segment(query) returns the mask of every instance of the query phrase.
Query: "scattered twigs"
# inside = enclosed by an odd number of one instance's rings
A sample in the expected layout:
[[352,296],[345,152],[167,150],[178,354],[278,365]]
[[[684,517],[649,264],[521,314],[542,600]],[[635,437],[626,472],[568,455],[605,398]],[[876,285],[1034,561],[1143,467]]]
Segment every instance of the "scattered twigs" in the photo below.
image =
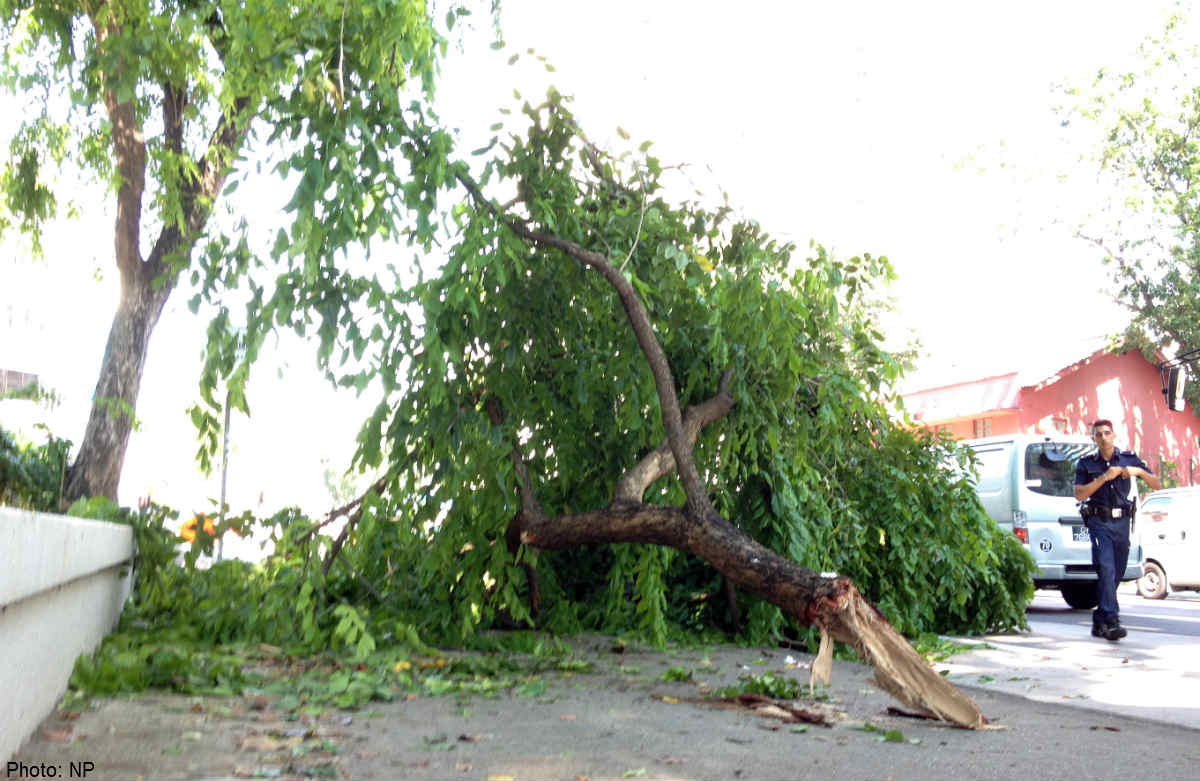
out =
[[830,715],[819,710],[801,707],[763,695],[746,693],[731,697],[715,698],[698,697],[694,698],[684,698],[683,701],[710,707],[749,710],[763,717],[777,719],[785,723],[804,723],[832,727],[833,719]]
[[296,541],[301,542],[310,538],[320,529],[334,522],[340,518],[346,516],[357,508],[359,508],[369,494],[373,492],[377,494],[381,492],[386,485],[388,479],[386,476],[376,481],[368,490],[355,499],[342,506],[328,511],[324,519],[315,525]]

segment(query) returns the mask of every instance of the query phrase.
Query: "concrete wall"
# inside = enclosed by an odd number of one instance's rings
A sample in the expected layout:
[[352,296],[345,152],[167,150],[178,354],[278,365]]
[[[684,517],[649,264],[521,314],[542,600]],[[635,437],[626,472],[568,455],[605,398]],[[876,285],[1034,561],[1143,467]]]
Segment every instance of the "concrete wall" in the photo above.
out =
[[77,655],[92,650],[115,624],[131,586],[128,568],[133,552],[132,529],[128,526],[0,507],[0,688],[4,701],[0,711],[0,761],[6,761],[51,711],[64,692]]

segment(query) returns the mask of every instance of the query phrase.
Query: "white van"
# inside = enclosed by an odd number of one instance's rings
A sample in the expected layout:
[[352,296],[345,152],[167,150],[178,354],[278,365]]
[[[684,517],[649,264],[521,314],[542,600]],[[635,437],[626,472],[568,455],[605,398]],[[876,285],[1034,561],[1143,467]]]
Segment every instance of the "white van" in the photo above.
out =
[[[1097,449],[1095,443],[1086,436],[1014,434],[964,441],[980,460],[980,477],[975,489],[986,511],[1001,527],[1014,533],[1030,552],[1037,566],[1034,581],[1036,588],[1057,588],[1072,609],[1091,609],[1097,605],[1096,576],[1091,559],[1091,542],[1074,496],[1074,476],[1077,460]],[[1123,581],[1136,580],[1142,576],[1143,553],[1135,528],[1131,527],[1131,544]],[[1131,480],[1131,499],[1137,499],[1137,480]]]

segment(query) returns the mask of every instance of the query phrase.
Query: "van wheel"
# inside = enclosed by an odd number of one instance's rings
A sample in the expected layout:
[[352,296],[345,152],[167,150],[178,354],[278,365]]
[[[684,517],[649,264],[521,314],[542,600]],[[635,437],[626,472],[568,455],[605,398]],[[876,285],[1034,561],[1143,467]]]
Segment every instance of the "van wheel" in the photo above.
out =
[[1096,607],[1098,603],[1098,596],[1095,582],[1085,582],[1083,583],[1065,583],[1060,587],[1061,595],[1070,607],[1077,610],[1091,609]]
[[1164,572],[1158,564],[1149,561],[1144,563],[1144,575],[1137,580],[1137,589],[1140,596],[1149,599],[1163,599],[1167,595],[1168,583]]

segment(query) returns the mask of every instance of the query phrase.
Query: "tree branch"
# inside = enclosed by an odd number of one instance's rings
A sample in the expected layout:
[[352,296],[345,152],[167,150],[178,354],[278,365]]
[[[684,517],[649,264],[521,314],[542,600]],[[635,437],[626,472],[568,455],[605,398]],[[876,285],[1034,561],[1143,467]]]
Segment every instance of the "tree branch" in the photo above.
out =
[[516,235],[534,243],[558,249],[581,263],[598,271],[617,293],[632,329],[653,374],[668,442],[687,498],[688,511],[692,518],[699,520],[716,514],[696,466],[684,432],[674,379],[664,352],[655,335],[647,313],[632,284],[601,254],[559,237],[533,230],[503,213],[481,191],[476,183],[461,170],[457,170],[455,176],[476,202]]
[[[527,518],[531,523],[544,522],[546,518],[545,514],[533,491],[526,464],[520,451],[518,443],[514,441],[511,453],[515,473],[518,479],[518,488],[521,504],[521,513],[516,520],[519,526],[521,518]],[[492,424],[498,428],[503,425],[505,415],[498,398],[490,393],[484,401],[484,408]]]
[[199,174],[184,206],[185,225],[189,239],[194,238],[203,228],[211,212],[213,202],[222,189],[231,169],[231,161],[235,157],[248,130],[252,105],[250,96],[241,96],[235,100],[231,109],[225,113],[212,134],[206,152],[197,165]]
[[388,477],[386,475],[378,480],[362,494],[353,500],[342,506],[331,510],[327,513],[325,519],[318,523],[314,527],[297,539],[297,544],[313,537],[318,530],[353,512],[361,514],[361,505],[369,494],[373,492],[377,494],[381,493],[387,485]]
[[629,502],[615,502],[600,511],[564,515],[542,521],[521,532],[521,542],[538,548],[563,549],[586,544],[633,542],[665,545],[696,555],[716,567],[728,580],[772,603],[801,623],[820,627],[823,636],[822,647],[832,653],[832,643],[826,645],[825,639],[836,639],[852,645],[875,670],[874,682],[906,706],[922,714],[973,729],[982,728],[987,722],[975,702],[934,671],[874,606],[867,602],[848,578],[818,574],[791,561],[742,534],[730,522],[715,513],[703,522],[695,523],[686,509]]
[[[607,508],[549,518],[536,503],[522,457],[514,444],[512,456],[521,491],[522,510],[508,530],[523,545],[547,549],[564,549],[582,545],[637,542],[668,546],[700,557],[734,583],[772,603],[801,622],[819,627],[822,633],[822,665],[831,663],[832,637],[852,643],[875,668],[877,683],[908,707],[927,715],[976,729],[987,721],[972,701],[928,667],[927,663],[859,592],[848,578],[816,573],[759,544],[715,511],[691,455],[696,434],[689,436],[679,406],[674,379],[644,307],[631,282],[601,254],[557,236],[537,231],[502,212],[467,174],[465,166],[454,164],[451,170],[478,207],[516,235],[539,246],[555,248],[600,273],[616,292],[654,377],[671,457],[688,497],[684,508],[646,504],[627,497],[649,486],[648,479],[665,467],[658,455],[644,460],[622,477],[623,486]],[[689,421],[696,425],[712,414],[715,420],[727,413],[729,371],[725,372],[717,397],[689,411]],[[494,425],[503,422],[503,413],[496,401],[488,411]],[[409,136],[428,155],[429,145],[414,133]]]
[[[103,87],[103,101],[111,123],[112,142],[120,181],[117,192],[117,209],[114,242],[116,262],[124,284],[131,284],[137,279],[141,265],[140,236],[142,201],[145,189],[147,154],[143,130],[137,118],[133,101],[117,102],[117,84],[124,75],[125,65],[118,64],[114,73],[100,71]],[[96,37],[97,47],[103,49],[106,42],[120,31],[110,15],[107,24],[102,24],[94,12],[90,16]]]
[[[181,250],[188,251],[202,232],[212,212],[213,205],[223,187],[231,168],[230,163],[241,144],[249,125],[250,98],[243,97],[235,100],[233,108],[224,115],[212,135],[204,155],[197,163],[198,174],[180,187],[180,195],[183,225],[172,222],[165,222],[145,264],[145,273],[151,280],[167,271],[167,258]],[[160,288],[165,297],[174,287],[176,278],[172,275]],[[168,144],[172,141],[170,125],[168,125]],[[170,114],[165,108],[164,116],[169,119]]]
[[163,93],[163,110],[165,147],[177,156],[183,153],[183,113],[186,105],[187,97],[186,88],[179,89],[169,83],[164,83],[162,87]]
[[[673,471],[675,463],[669,444],[665,442],[646,456],[636,465],[625,472],[618,481],[614,494],[614,501],[642,501],[646,490],[657,480]],[[732,371],[728,370],[722,375],[717,395],[701,404],[690,406],[683,416],[683,429],[690,449],[694,447],[697,436],[703,428],[727,415],[735,404],[729,388]]]

